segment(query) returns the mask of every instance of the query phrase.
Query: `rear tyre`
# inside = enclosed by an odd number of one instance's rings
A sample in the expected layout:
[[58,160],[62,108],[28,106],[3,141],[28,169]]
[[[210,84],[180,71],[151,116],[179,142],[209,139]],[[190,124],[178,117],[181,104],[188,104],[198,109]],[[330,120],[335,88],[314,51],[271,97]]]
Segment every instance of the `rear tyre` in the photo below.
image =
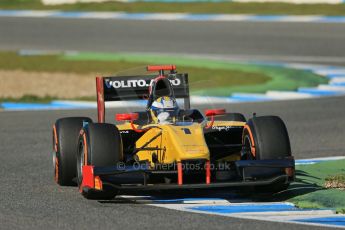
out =
[[[264,160],[285,159],[291,156],[291,151],[290,142],[287,130],[285,125],[283,121],[279,117],[275,116],[264,116],[260,117],[254,117],[249,119],[243,130],[243,137],[242,141],[243,145],[242,154],[242,159],[253,160]],[[286,189],[290,184],[284,182],[280,182],[273,185],[256,187],[257,191],[273,193],[281,191]]]
[[[77,160],[77,168],[78,184],[80,188],[83,179],[82,170],[82,165],[91,165],[97,167],[101,167],[114,166],[123,159],[123,155],[122,142],[119,130],[118,131],[117,127],[111,124],[99,123],[93,123],[83,128],[82,132],[80,133],[79,140]],[[118,191],[111,186],[103,185],[103,190],[95,192],[96,191],[81,191],[84,197],[88,199],[111,199],[115,197]]]
[[215,120],[218,121],[231,121],[246,122],[246,119],[244,115],[240,113],[226,113],[223,115],[219,115],[215,117]]
[[73,180],[76,176],[76,159],[79,133],[83,126],[83,122],[87,122],[91,123],[93,121],[87,117],[68,117],[66,118],[58,119],[55,123],[53,127],[53,149],[54,157],[53,155],[54,165],[54,176],[55,180],[58,184],[62,186],[66,186],[75,185],[75,181],[74,183]]

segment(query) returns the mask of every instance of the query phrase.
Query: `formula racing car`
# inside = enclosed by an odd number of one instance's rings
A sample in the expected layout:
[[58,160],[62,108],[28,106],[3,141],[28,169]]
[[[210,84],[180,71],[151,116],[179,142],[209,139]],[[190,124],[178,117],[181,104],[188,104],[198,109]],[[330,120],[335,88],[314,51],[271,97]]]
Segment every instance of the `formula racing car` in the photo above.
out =
[[[93,122],[89,117],[70,117],[58,119],[53,126],[53,150],[55,181],[60,185],[78,185],[80,191],[87,199],[113,199],[120,190],[162,190],[230,188],[248,187],[271,192],[278,192],[286,189],[295,178],[295,163],[291,153],[289,137],[284,122],[277,116],[254,116],[247,120],[241,113],[227,113],[225,109],[209,109],[203,112],[190,108],[190,101],[188,81],[188,73],[177,73],[175,65],[147,66],[147,74],[127,76],[96,77],[98,122]],[[115,124],[105,123],[105,101],[130,101],[132,100],[144,102],[147,107],[141,111],[115,114]]]

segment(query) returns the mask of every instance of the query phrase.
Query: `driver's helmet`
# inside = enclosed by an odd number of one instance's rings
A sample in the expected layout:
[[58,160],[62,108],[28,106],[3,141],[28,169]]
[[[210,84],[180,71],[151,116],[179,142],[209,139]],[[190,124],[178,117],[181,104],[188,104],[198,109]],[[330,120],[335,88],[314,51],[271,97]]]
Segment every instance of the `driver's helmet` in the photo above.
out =
[[171,97],[165,96],[161,97],[160,97],[153,102],[150,109],[151,115],[154,122],[154,123],[165,124],[169,124],[175,122],[178,115],[179,109],[175,99]]

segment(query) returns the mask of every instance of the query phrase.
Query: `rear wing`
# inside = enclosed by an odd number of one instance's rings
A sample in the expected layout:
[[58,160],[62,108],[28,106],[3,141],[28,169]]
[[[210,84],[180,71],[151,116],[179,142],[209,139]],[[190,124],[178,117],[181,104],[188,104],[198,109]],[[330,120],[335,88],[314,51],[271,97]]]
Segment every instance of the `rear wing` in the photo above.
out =
[[[112,76],[106,77],[96,77],[97,102],[98,114],[98,122],[103,123],[105,120],[105,101],[117,101],[140,100],[147,100],[149,96],[150,92],[150,88],[153,82],[157,75],[144,75],[142,76],[120,76],[116,77]],[[165,76],[170,80],[173,89],[175,98],[184,98],[184,105],[185,109],[189,109],[190,107],[189,89],[188,80],[188,74],[184,73],[185,74],[169,74]]]

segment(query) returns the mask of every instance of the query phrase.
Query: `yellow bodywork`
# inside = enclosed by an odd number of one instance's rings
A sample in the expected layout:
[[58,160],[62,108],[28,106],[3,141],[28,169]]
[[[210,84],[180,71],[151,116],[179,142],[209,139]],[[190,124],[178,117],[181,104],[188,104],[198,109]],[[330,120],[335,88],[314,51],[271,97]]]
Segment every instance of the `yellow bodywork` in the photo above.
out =
[[[198,124],[194,124],[190,126],[183,126],[161,125],[157,128],[152,128],[139,139],[136,143],[136,147],[139,148],[143,145],[156,134],[161,133],[160,137],[148,145],[148,147],[157,147],[163,149],[158,152],[157,156],[160,163],[169,163],[178,162],[183,160],[204,159],[208,160],[210,155],[209,150],[205,141],[201,126]],[[147,160],[151,161],[152,157],[152,151],[141,151],[137,154],[140,160]]]
[[[157,161],[156,163],[167,164],[178,162],[185,160],[210,160],[210,152],[206,143],[203,130],[205,124],[193,123],[191,125],[181,126],[169,124],[151,124],[139,128],[150,128],[137,140],[135,148],[139,149],[145,146],[145,148],[136,154],[140,161],[149,161],[153,167],[152,157],[154,154]],[[245,122],[223,121],[215,121],[211,129],[225,129],[226,127],[237,126],[244,126]],[[125,123],[117,126],[120,130],[128,130],[132,128],[129,123]],[[229,160],[238,160],[238,156],[229,156]]]

